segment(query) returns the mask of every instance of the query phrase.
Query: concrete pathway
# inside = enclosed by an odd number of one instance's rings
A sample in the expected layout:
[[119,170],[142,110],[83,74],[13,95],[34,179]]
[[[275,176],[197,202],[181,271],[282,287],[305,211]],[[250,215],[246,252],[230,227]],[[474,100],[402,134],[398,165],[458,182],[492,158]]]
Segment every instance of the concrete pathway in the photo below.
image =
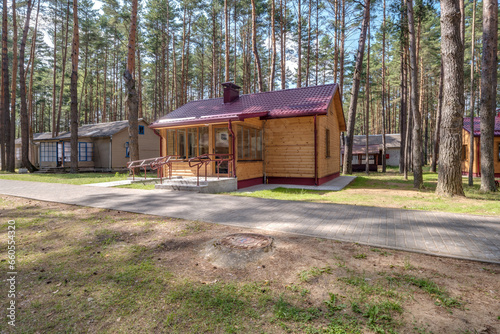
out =
[[356,179],[356,176],[340,176],[336,178],[321,185],[317,186],[298,185],[282,184],[262,184],[249,187],[238,190],[238,192],[251,192],[263,190],[270,190],[278,188],[304,189],[306,190],[329,191],[339,191],[347,186]]
[[120,188],[102,188],[85,186],[4,180],[0,180],[0,194],[15,196],[39,200],[141,213],[169,217],[189,219],[241,227],[284,232],[330,239],[354,242],[376,246],[419,252],[437,255],[492,262],[500,264],[500,217],[491,217],[359,206],[288,201],[170,191],[154,191]]

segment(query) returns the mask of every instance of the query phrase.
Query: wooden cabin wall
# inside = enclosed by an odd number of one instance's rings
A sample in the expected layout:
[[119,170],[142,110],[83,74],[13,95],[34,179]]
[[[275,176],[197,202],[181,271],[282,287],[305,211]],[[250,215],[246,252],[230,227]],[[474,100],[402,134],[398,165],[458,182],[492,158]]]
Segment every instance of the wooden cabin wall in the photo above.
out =
[[496,176],[500,176],[500,136],[496,136],[498,137],[494,137],[494,172]]
[[266,121],[264,133],[264,142],[265,172],[267,177],[283,177],[306,178],[314,178],[314,117],[298,117],[294,118],[271,119]]
[[[339,152],[340,148],[340,133],[339,124],[334,104],[332,102],[326,116],[317,116],[317,122],[318,160],[318,177],[320,178],[340,172],[340,156]],[[328,129],[330,133],[330,154],[328,158],[326,155],[326,130]]]

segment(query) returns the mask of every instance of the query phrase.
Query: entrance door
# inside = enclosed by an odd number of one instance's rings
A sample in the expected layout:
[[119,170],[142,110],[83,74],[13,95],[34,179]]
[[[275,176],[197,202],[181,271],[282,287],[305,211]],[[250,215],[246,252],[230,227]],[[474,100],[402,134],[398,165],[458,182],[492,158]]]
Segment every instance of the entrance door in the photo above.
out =
[[[214,127],[214,154],[216,154],[216,159],[227,159],[230,157],[226,154],[230,154],[230,138],[228,130],[226,127]],[[228,174],[228,162],[224,160],[219,166],[219,174]],[[213,165],[215,169],[214,172],[217,173],[217,163]]]

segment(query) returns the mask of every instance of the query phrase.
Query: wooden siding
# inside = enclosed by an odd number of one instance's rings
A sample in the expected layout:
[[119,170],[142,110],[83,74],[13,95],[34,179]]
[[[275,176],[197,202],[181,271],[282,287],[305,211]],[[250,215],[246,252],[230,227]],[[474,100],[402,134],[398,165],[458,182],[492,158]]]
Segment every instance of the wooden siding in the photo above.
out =
[[[139,124],[145,127],[144,135],[138,135],[139,143],[139,159],[146,159],[160,156],[159,144],[160,140],[158,136],[149,128],[147,123],[140,120]],[[126,168],[126,165],[130,158],[126,157],[126,142],[129,142],[128,128],[121,131],[113,135],[112,140],[112,168],[117,169]]]
[[[335,104],[331,103],[327,115],[317,117],[317,136],[318,148],[317,152],[318,156],[318,177],[320,178],[340,172],[340,134],[339,121],[337,115]],[[330,153],[327,158],[326,135],[326,130],[329,130],[330,143]]]
[[[464,174],[468,174],[469,168],[469,146],[470,136],[469,132],[462,129],[462,147],[465,147],[466,151],[466,160],[461,161],[462,171]],[[476,175],[480,174],[480,156],[481,158],[480,149],[480,137],[474,137],[474,157],[473,174]],[[496,136],[494,139],[493,149],[494,155],[494,174],[500,174],[500,158],[499,154],[500,137]]]
[[314,178],[314,117],[301,117],[297,118],[272,119],[266,121],[264,132],[264,149],[265,171],[267,177],[286,177],[303,178],[301,177]]
[[[252,161],[236,160],[236,174],[239,181],[257,178],[262,178],[264,174],[264,160],[256,161]],[[234,152],[236,157],[238,156],[238,152],[239,142],[240,138],[238,138],[238,126],[244,126],[259,129],[263,128],[264,121],[263,121],[258,118],[249,118],[244,120],[244,122],[235,122],[233,125],[233,131],[236,135],[235,146],[235,150]],[[263,149],[265,145],[263,142]]]

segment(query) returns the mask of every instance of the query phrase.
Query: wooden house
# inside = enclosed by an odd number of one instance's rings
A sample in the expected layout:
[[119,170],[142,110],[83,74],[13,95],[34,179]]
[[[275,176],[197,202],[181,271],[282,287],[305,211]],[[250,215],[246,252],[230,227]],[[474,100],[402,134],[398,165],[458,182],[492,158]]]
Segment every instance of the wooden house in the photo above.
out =
[[[462,164],[462,175],[469,175],[469,151],[471,127],[469,117],[465,117],[463,121],[462,138],[462,152],[461,156]],[[474,117],[474,153],[473,172],[473,176],[480,176],[481,172],[481,166],[480,161],[481,157],[480,146],[480,117]],[[500,177],[500,111],[495,118],[494,135],[494,142],[493,146],[494,154],[494,171],[495,177]]]
[[[240,87],[232,83],[224,83],[223,97],[190,102],[154,122],[150,127],[159,131],[161,138],[160,150],[162,156],[171,156],[176,158],[177,163],[173,164],[173,174],[184,176],[196,176],[196,167],[189,167],[189,162],[203,156],[217,161],[207,167],[207,175],[211,176],[219,174],[237,178],[239,188],[265,183],[277,183],[311,185],[319,185],[340,175],[340,132],[345,130],[345,122],[338,85],[334,84],[244,95],[239,94]],[[201,173],[206,174],[202,168]]]
[[[39,144],[37,141],[45,139],[51,138],[51,133],[47,132],[43,133],[33,133],[33,141],[30,148],[29,153],[29,159],[32,164],[37,167],[39,166]],[[22,142],[22,138],[17,138],[15,141],[15,168],[20,168],[22,164],[21,158]]]
[[[353,150],[352,167],[353,171],[366,171],[366,135],[355,135],[353,138]],[[381,134],[374,135],[369,135],[368,141],[369,171],[377,171],[378,166],[382,166],[382,151],[383,147]],[[401,143],[401,134],[386,134],[386,162],[387,166],[399,166],[400,151]],[[342,147],[341,165],[343,163],[344,147]]]
[[[80,170],[85,171],[118,171],[125,170],[127,162],[130,161],[128,145],[129,141],[128,128],[128,121],[117,121],[113,122],[83,125],[78,128],[78,165]],[[69,168],[71,155],[71,132],[65,132],[56,137],[52,138],[49,134],[38,138],[34,138],[34,143],[39,145],[39,154],[38,161],[41,169],[54,168]],[[140,156],[141,159],[156,157],[159,155],[159,143],[158,136],[155,131],[149,128],[149,124],[141,119],[139,122],[138,136]]]

